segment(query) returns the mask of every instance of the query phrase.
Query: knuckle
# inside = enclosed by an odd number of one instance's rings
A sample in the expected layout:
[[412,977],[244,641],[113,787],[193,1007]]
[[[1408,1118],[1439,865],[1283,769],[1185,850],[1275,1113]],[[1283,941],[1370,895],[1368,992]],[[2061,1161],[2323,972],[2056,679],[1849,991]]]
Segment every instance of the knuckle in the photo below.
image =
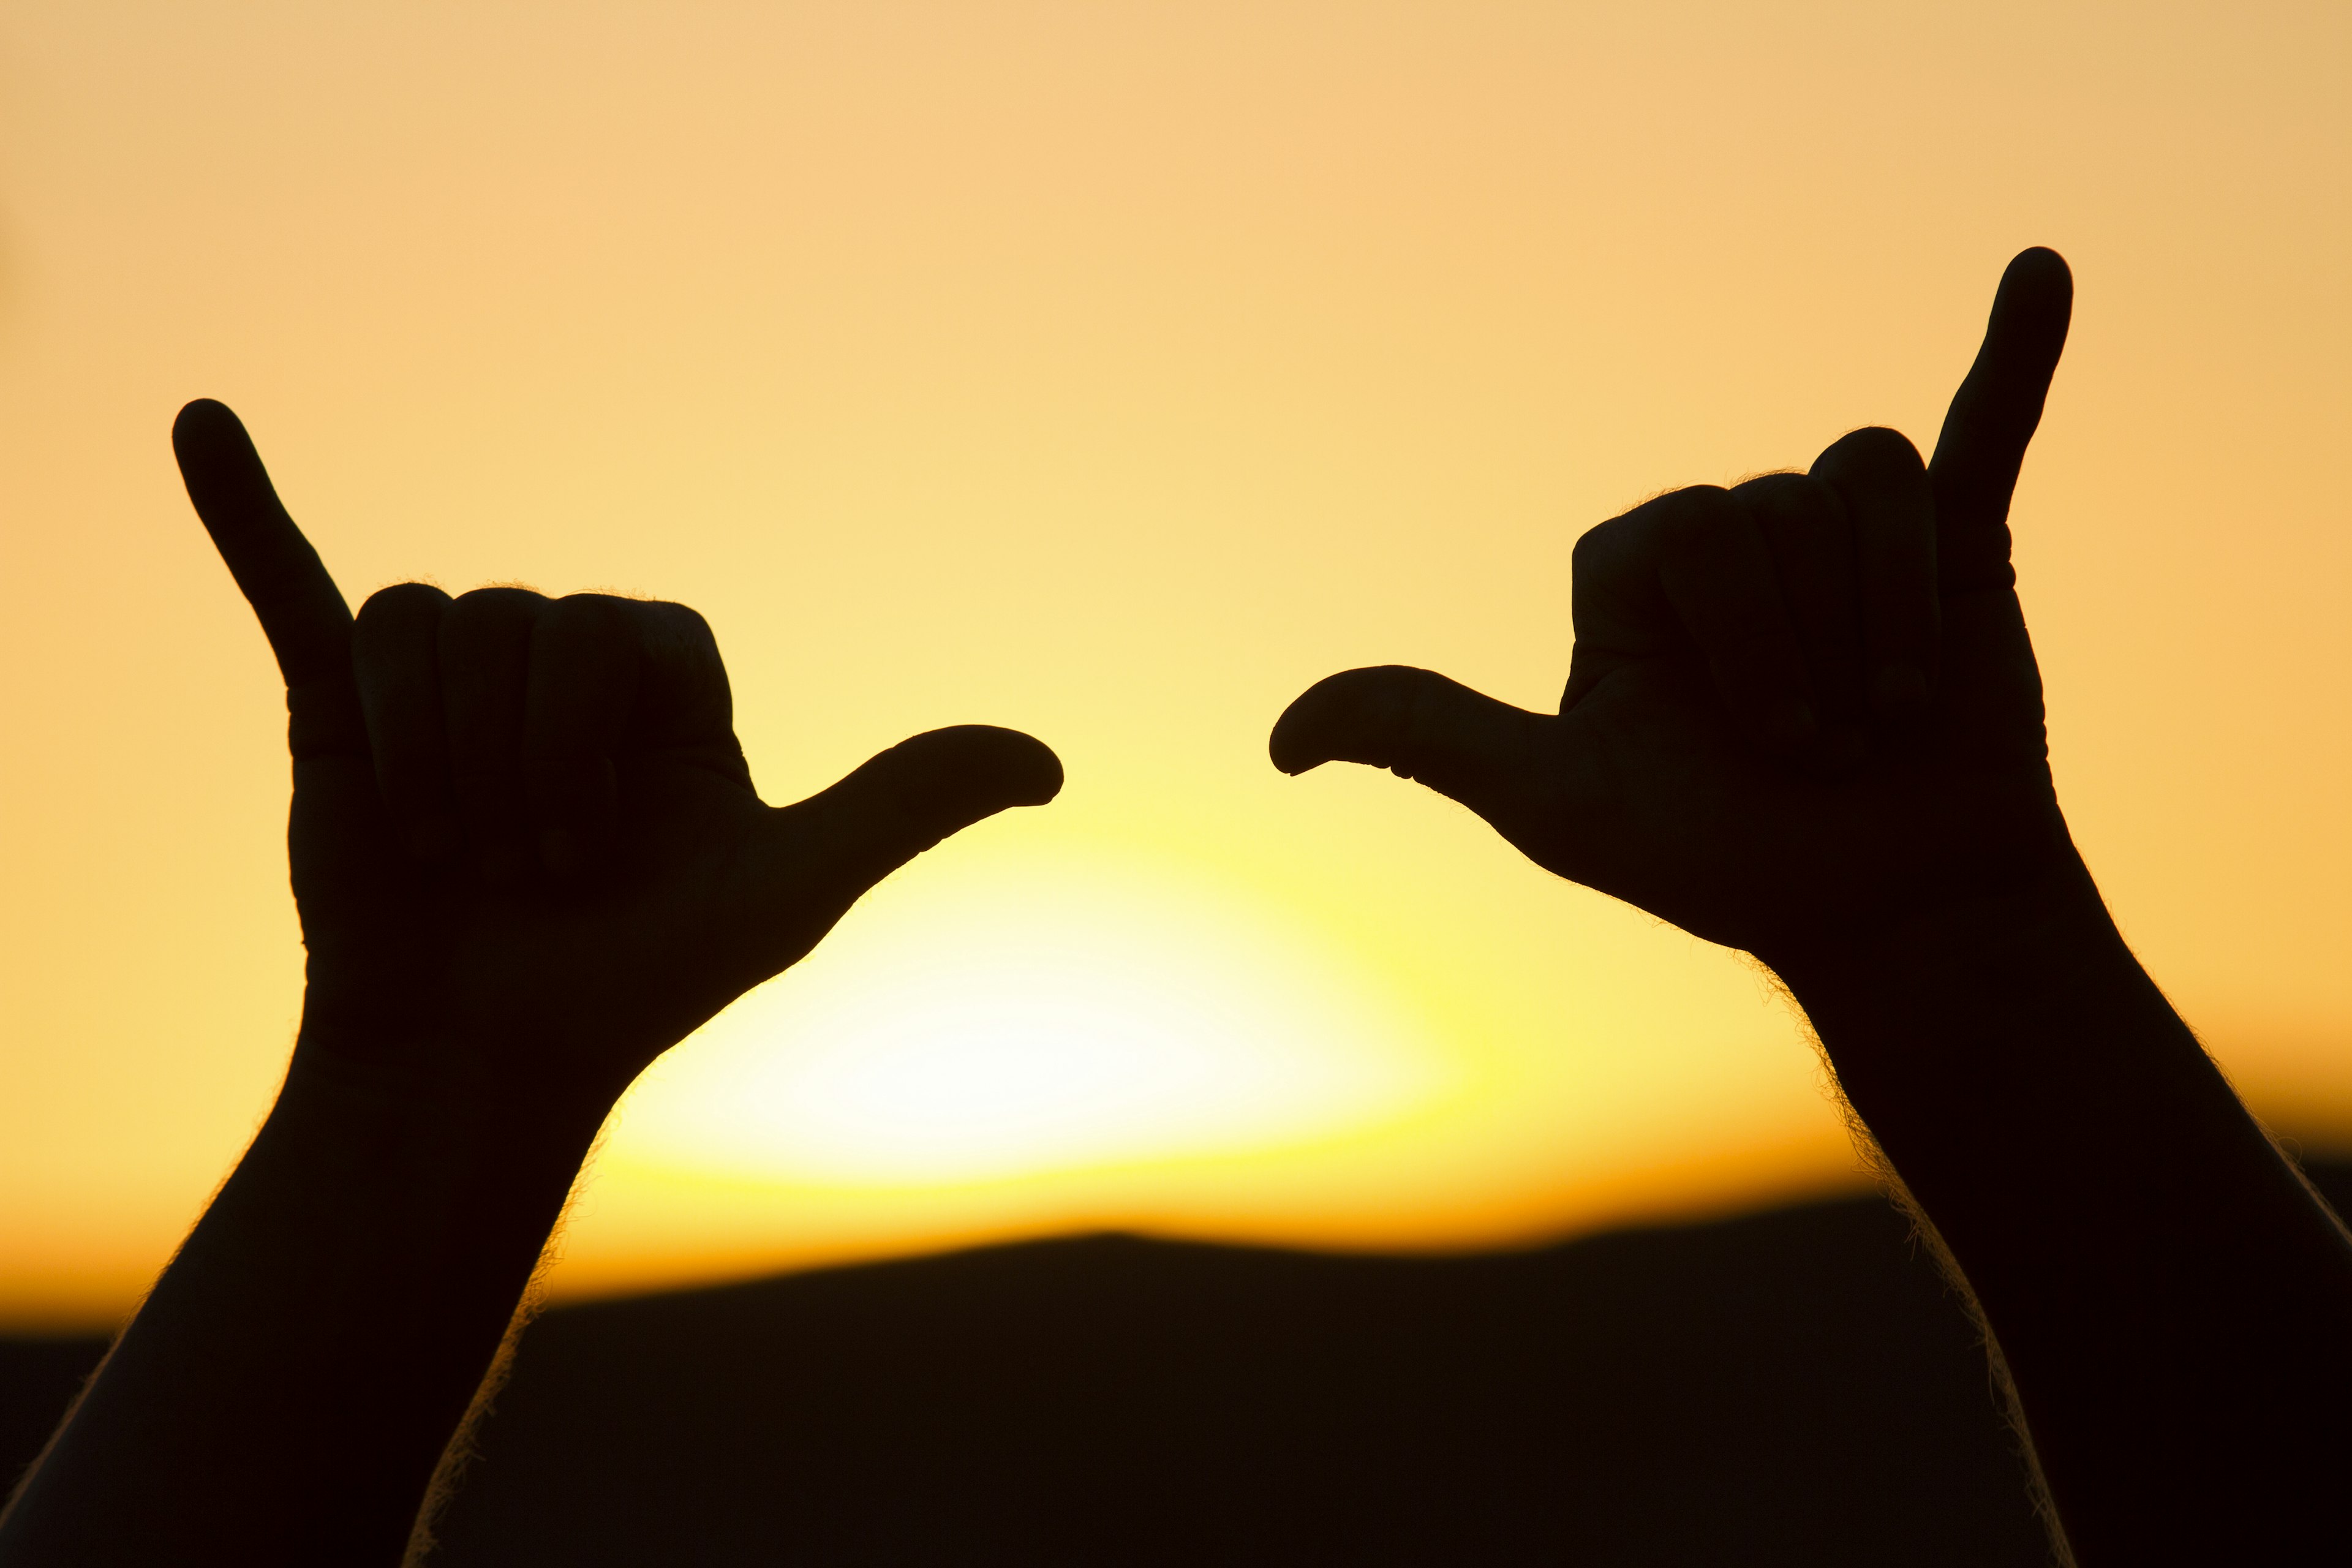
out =
[[597,593],[580,593],[562,596],[548,603],[544,611],[551,622],[568,627],[592,628],[600,631],[625,626],[628,624],[633,602],[614,595]]
[[534,615],[548,602],[545,596],[530,588],[512,584],[479,586],[457,596],[452,603],[452,611],[468,619],[506,619]]
[[1724,552],[1749,523],[1744,486],[1730,489],[1706,485],[1674,492],[1658,502],[1657,523],[1661,548],[1666,562]]
[[1847,531],[1846,509],[1835,489],[1821,479],[1808,475],[1779,474],[1753,479],[1740,487],[1740,496],[1770,546],[1776,551],[1820,551],[1844,537]]
[[646,623],[676,640],[688,643],[709,643],[716,640],[706,616],[691,606],[676,601],[651,600],[633,603],[633,607]]
[[1629,514],[1629,518],[1654,514],[1664,523],[1670,524],[1722,516],[1736,509],[1732,490],[1722,486],[1704,484],[1685,487],[1668,491]]
[[1597,573],[1605,571],[1610,561],[1622,547],[1623,518],[1605,521],[1587,530],[1574,542],[1571,552],[1571,575],[1577,581],[1585,581]]
[[389,585],[372,594],[362,605],[356,619],[373,627],[393,624],[408,624],[429,619],[436,620],[450,602],[447,595],[433,584],[415,581]]
[[1755,511],[1801,512],[1833,504],[1833,496],[1823,480],[1811,475],[1783,470],[1752,476],[1735,487],[1732,492],[1738,501]]
[[1925,465],[1913,443],[1902,433],[1886,426],[1866,426],[1849,432],[1827,448],[1812,467],[1814,475],[1824,478],[1842,473],[1874,475],[1896,474],[1916,470],[1924,473]]
[[626,646],[657,660],[716,658],[716,642],[707,620],[690,606],[672,601],[634,598],[604,594],[581,594],[562,599],[557,607],[584,636],[617,647]]
[[1578,541],[1571,560],[1576,566],[1606,569],[1649,553],[1661,544],[1711,526],[1711,521],[1736,515],[1736,504],[1724,488],[1712,485],[1697,485],[1664,491],[1587,531]]

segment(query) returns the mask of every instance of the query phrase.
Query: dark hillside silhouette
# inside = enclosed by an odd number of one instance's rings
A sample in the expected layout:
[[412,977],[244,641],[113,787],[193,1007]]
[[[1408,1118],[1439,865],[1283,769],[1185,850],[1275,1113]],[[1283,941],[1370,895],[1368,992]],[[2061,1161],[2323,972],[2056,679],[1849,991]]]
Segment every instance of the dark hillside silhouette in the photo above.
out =
[[2049,1553],[1965,1318],[1887,1205],[1861,1200],[1693,1227],[1626,1233],[1524,1254],[1441,1259],[1347,1258],[1160,1243],[1115,1236],[1034,1244],[571,1310],[534,1328],[444,1532],[450,1568],[540,1561],[597,1568],[649,1563],[996,1565],[1867,1563],[2040,1566]]
[[[1432,1259],[1337,1258],[1103,1237],[1016,1246],[552,1310],[530,1331],[446,1527],[438,1564],[732,1565],[794,1558],[817,1564],[1488,1563],[2043,1564],[2049,1554],[1965,1317],[1886,1204],[1863,1199],[1597,1237],[1526,1253]],[[101,1347],[70,1341],[0,1342],[0,1460],[13,1472],[30,1458]],[[2352,1199],[2352,1163],[2314,1169],[2337,1204]]]

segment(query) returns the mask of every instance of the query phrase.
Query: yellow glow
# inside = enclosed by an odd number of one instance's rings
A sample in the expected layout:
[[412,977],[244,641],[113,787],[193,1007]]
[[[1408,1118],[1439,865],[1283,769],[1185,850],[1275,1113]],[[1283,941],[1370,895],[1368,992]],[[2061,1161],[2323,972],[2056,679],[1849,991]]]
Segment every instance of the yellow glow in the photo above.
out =
[[1460,1072],[1427,1041],[1412,1038],[1402,1000],[1233,897],[1220,899],[1174,876],[1087,866],[965,862],[958,883],[915,899],[884,897],[800,970],[749,995],[651,1071],[629,1098],[611,1155],[688,1173],[853,1186],[936,1186],[1193,1156],[1217,1157],[1357,1134],[1444,1105]]

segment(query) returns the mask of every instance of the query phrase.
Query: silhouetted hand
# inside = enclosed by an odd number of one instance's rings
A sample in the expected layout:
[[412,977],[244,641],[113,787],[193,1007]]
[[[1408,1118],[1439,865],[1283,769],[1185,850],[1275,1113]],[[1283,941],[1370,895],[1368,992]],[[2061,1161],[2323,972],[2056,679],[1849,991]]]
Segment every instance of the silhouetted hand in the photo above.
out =
[[1860,429],[1832,445],[1806,472],[1674,491],[1590,531],[1574,551],[1572,668],[1558,715],[1524,712],[1424,670],[1390,666],[1329,677],[1296,700],[1273,730],[1273,761],[1292,774],[1336,759],[1389,767],[1464,803],[1546,868],[1635,904],[1706,939],[1775,959],[1948,900],[2020,885],[2063,868],[2073,858],[2046,763],[2040,682],[2009,566],[2008,503],[2067,331],[2072,279],[2056,253],[2034,248],[2008,267],[1978,360],[1953,403],[1931,466],[1895,431]]
[[812,798],[779,810],[759,801],[734,735],[726,673],[704,621],[679,605],[491,588],[453,598],[419,583],[384,589],[353,617],[317,555],[282,509],[245,430],[226,406],[200,401],[182,411],[173,437],[192,500],[273,647],[287,683],[294,781],[289,858],[309,963],[302,1025],[284,1086],[266,1121],[0,1521],[0,1564],[413,1562],[429,1544],[434,1479],[516,1321],[515,1310],[608,1110],[641,1068],[732,999],[803,956],[869,886],[943,837],[1007,806],[1048,801],[1062,783],[1055,755],[1025,734],[973,726],[917,735]]
[[2009,566],[2008,504],[2069,324],[2072,279],[2057,255],[2036,248],[2007,268],[1979,355],[1950,408],[1931,465],[1892,430],[1858,430],[1831,446],[1807,472],[1671,493],[1591,531],[1574,552],[1575,654],[1559,714],[1528,714],[1417,668],[1364,669],[1330,677],[1297,700],[1274,728],[1273,760],[1292,773],[1337,759],[1389,766],[1467,805],[1539,864],[1767,962],[1802,1006],[1847,1099],[1979,1310],[2073,1555],[2081,1563],[2343,1561],[2352,1525],[2336,1501],[2352,1449],[2336,1412],[2352,1391],[2352,1243],[2263,1133],[2125,944],[2068,836],[2047,766],[2040,680]]
[[520,1072],[537,1093],[611,1100],[651,1058],[748,989],[803,957],[867,887],[945,836],[1008,806],[1049,801],[1062,783],[1057,759],[1030,736],[978,725],[929,732],[885,752],[821,795],[781,809],[761,804],[733,731],[728,679],[709,626],[686,606],[587,594],[552,600],[520,588],[484,588],[456,597],[415,582],[377,592],[352,619],[330,575],[278,501],[244,428],[224,405],[191,403],[174,426],[174,446],[194,505],[261,622],[287,681],[295,787],[289,844],[309,963],[303,1049],[374,1069],[401,1070],[415,1053],[453,1053],[465,1071]]

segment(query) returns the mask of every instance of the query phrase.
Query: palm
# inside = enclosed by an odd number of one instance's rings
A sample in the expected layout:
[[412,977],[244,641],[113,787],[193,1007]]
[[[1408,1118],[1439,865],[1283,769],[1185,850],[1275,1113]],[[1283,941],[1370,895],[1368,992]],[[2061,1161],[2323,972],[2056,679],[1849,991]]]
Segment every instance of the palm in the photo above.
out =
[[1331,677],[1297,700],[1275,730],[1275,761],[1289,773],[1337,759],[1386,765],[1469,805],[1536,862],[1715,941],[1765,954],[2046,868],[2065,845],[2046,763],[2039,679],[2008,566],[2007,501],[2063,339],[2071,285],[2054,254],[2031,251],[2011,265],[1979,363],[1955,402],[1932,470],[1892,431],[1859,431],[1829,448],[1808,476],[1773,475],[1734,489],[1675,491],[1591,531],[1576,551],[1574,662],[1559,714],[1536,716],[1495,701],[1429,672],[1389,667]]
[[396,842],[371,767],[362,759],[331,759],[300,770],[292,815],[293,882],[310,959],[311,1014],[340,1018],[339,1035],[383,1037],[395,1047],[436,1027],[512,1050],[543,1053],[581,1079],[627,1076],[747,986],[783,968],[822,932],[761,963],[750,934],[765,930],[756,899],[746,898],[740,868],[752,862],[766,808],[743,786],[688,765],[653,762],[639,769],[641,788],[660,801],[622,823],[605,874],[588,889],[557,891],[530,878],[488,883],[469,866],[419,866],[389,850]]
[[2018,866],[2048,847],[2056,809],[2043,750],[2039,691],[2001,678],[2033,666],[2021,629],[1953,638],[1948,616],[1946,691],[1950,707],[1988,689],[1992,700],[1965,719],[1942,710],[1906,734],[1883,736],[1852,766],[1823,777],[1759,751],[1731,723],[1700,672],[1664,658],[1625,661],[1601,678],[1563,715],[1549,720],[1548,807],[1496,823],[1513,843],[1546,868],[1640,906],[1700,936],[1747,951],[1770,951],[1782,940],[1899,912],[1905,901],[1964,888],[1991,865]]
[[278,504],[241,425],[220,405],[197,403],[184,413],[174,436],[193,500],[260,619],[286,675],[295,780],[289,856],[309,959],[304,1041],[383,1068],[425,1059],[520,1075],[540,1091],[611,1097],[655,1056],[740,994],[802,957],[870,885],[940,838],[1009,805],[1043,803],[1059,789],[1060,765],[1041,743],[1013,731],[973,726],[927,732],[879,755],[824,793],[782,809],[760,802],[732,730],[730,691],[709,627],[685,606],[583,595],[553,601],[520,589],[484,589],[455,599],[418,583],[383,590],[352,617],[316,555]]

